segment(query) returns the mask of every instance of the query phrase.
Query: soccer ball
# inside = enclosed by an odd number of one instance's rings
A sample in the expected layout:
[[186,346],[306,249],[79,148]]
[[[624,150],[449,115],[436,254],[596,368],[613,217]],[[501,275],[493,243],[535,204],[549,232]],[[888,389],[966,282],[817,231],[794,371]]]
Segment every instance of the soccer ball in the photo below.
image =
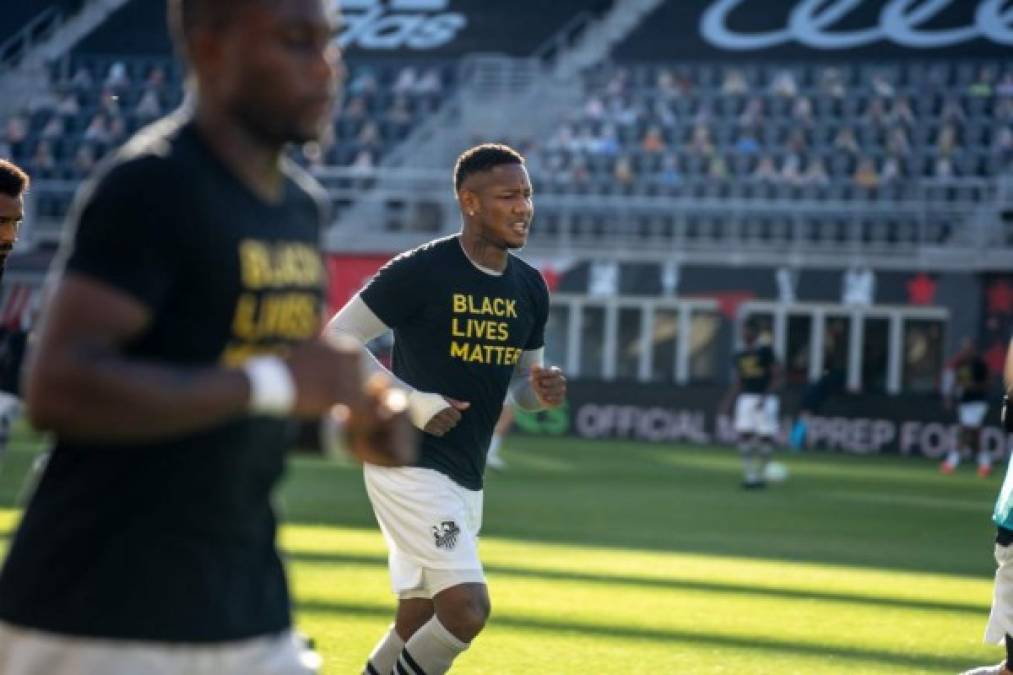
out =
[[766,481],[774,483],[783,482],[789,477],[789,470],[784,464],[774,461],[770,461],[766,466],[764,470],[764,477]]

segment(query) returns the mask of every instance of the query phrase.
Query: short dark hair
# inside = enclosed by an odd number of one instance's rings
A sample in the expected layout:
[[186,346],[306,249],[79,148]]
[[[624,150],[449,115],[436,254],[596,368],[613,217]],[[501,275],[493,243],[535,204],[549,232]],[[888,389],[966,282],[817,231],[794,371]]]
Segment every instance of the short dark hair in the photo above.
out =
[[6,160],[0,159],[0,193],[16,198],[20,197],[28,188],[30,184],[29,175],[12,162]]
[[524,164],[525,160],[518,152],[506,145],[501,144],[487,143],[470,148],[461,154],[457,160],[454,170],[455,189],[459,191],[467,178],[476,173],[488,171],[497,166],[511,164]]
[[194,29],[200,26],[210,26],[216,28],[226,23],[240,9],[254,2],[264,0],[168,0],[167,10],[170,31],[180,50],[185,52],[185,46]]

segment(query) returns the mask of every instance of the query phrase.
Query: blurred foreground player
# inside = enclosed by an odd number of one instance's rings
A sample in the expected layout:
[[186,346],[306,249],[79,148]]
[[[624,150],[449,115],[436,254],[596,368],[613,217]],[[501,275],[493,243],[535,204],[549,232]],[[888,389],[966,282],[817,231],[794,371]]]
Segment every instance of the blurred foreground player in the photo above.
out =
[[748,489],[761,488],[766,485],[766,470],[771,458],[779,426],[779,399],[777,394],[781,378],[780,367],[771,346],[760,343],[758,326],[750,320],[744,325],[743,336],[744,348],[734,355],[735,378],[721,406],[721,412],[727,414],[734,399],[734,427],[743,465],[743,478],[742,487]]
[[977,456],[978,476],[989,477],[992,469],[992,456],[981,444],[981,432],[988,408],[987,400],[989,384],[989,373],[987,364],[978,352],[973,341],[968,338],[963,341],[960,350],[952,360],[943,377],[943,389],[944,401],[947,408],[953,408],[953,398],[957,398],[957,412],[960,428],[959,447],[951,450],[940,466],[941,472],[948,474],[955,472],[963,456]]
[[[1010,667],[1013,662],[1013,463],[1010,463],[994,509],[993,521],[998,527],[994,552],[997,565],[991,610],[984,637],[986,644],[1006,645],[1006,659],[1000,664],[968,670],[963,675],[1013,675],[1013,671]],[[1008,433],[1013,432],[1013,410],[1010,406],[1010,398],[1013,394],[1013,340],[1007,350],[1004,374],[1006,393],[1003,400],[1001,415],[1002,425]]]
[[13,541],[0,577],[0,673],[7,675],[298,675],[315,672],[317,658],[293,635],[285,573],[275,545],[276,524],[270,498],[295,435],[293,417],[317,419],[340,402],[350,409],[349,423],[378,446],[411,439],[410,423],[364,393],[357,345],[342,349],[319,337],[325,280],[317,240],[324,212],[316,183],[282,158],[285,144],[314,140],[328,121],[338,81],[338,58],[330,49],[332,26],[324,0],[174,0],[169,4],[174,33],[192,74],[189,106],[141,132],[120,149],[81,195],[72,217],[76,230],[62,257],[62,275],[45,312],[38,345],[28,367],[26,398],[31,421],[55,436],[55,447]]
[[389,330],[394,329],[393,374],[410,388],[410,410],[414,424],[424,432],[418,465],[402,468],[365,467],[365,485],[388,547],[392,587],[399,599],[395,623],[370,655],[364,672],[370,675],[439,675],[448,671],[455,659],[483,629],[491,608],[477,545],[483,510],[483,474],[493,429],[508,393],[515,404],[529,411],[561,405],[565,396],[565,380],[558,368],[543,368],[544,332],[549,306],[548,290],[539,272],[510,253],[525,245],[533,216],[532,187],[522,158],[512,148],[484,144],[468,150],[458,160],[453,177],[464,226],[459,235],[439,239],[393,258],[332,320],[330,329],[364,343]]

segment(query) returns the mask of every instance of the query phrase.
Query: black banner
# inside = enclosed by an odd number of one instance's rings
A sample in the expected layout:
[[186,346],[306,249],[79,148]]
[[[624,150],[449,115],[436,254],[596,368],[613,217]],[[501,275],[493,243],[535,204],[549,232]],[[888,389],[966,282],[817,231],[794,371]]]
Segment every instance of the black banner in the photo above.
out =
[[646,60],[738,60],[760,58],[792,60],[807,59],[894,59],[936,57],[1008,58],[1013,41],[1013,10],[1001,0],[667,0],[621,47],[616,55],[621,59]]
[[[564,409],[535,414],[517,413],[517,425],[523,432],[552,435],[570,435],[586,439],[620,439],[659,443],[678,443],[734,445],[735,441],[731,417],[717,413],[726,389],[712,386],[671,386],[625,382],[598,382],[579,381],[570,383],[568,404]],[[958,427],[954,411],[945,409],[939,399],[928,397],[894,397],[882,395],[836,395],[824,403],[818,415],[809,416],[804,442],[805,448],[830,450],[863,455],[889,453],[939,458],[958,445]],[[1004,456],[1008,440],[998,425],[998,405],[992,405],[982,435],[983,447],[997,457]],[[786,447],[798,412],[799,392],[788,392],[782,396],[780,442]]]

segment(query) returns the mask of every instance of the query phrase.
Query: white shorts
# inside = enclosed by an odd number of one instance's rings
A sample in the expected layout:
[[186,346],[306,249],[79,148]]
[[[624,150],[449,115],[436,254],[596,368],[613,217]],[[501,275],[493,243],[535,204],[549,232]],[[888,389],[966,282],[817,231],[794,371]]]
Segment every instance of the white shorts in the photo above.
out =
[[481,527],[483,503],[483,491],[467,490],[442,473],[429,469],[413,467],[388,468],[364,464],[365,484],[373,509],[389,550],[389,566],[392,589],[400,598],[431,598],[442,590],[465,583],[486,583],[478,553],[478,535]]
[[1007,633],[1013,635],[1013,546],[1002,546],[995,544],[995,558],[998,566],[995,577],[992,606],[985,633],[985,642],[989,644],[1003,644]]
[[314,675],[320,671],[320,657],[306,646],[292,630],[275,635],[219,644],[182,644],[82,638],[26,629],[0,622],[0,672],[4,675]]
[[748,433],[764,436],[773,436],[778,432],[779,401],[778,396],[749,393],[742,393],[737,397],[735,409],[734,428],[737,433],[744,434]]
[[981,427],[988,410],[987,402],[984,401],[960,402],[958,408],[958,419],[961,426],[971,428],[977,428]]

